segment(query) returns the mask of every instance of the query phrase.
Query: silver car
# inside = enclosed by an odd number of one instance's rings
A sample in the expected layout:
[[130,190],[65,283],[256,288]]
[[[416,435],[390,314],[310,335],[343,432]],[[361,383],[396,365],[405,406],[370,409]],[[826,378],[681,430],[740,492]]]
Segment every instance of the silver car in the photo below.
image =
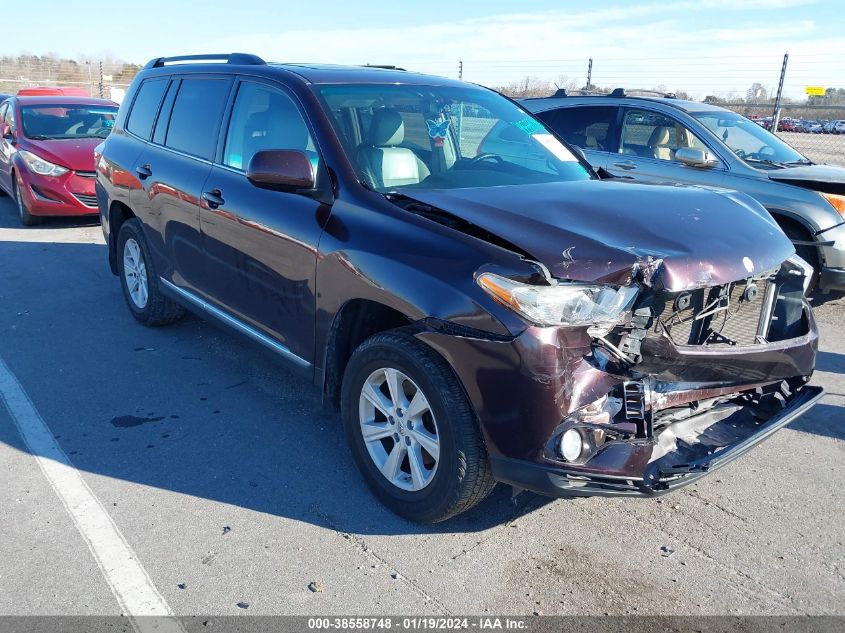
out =
[[582,149],[591,165],[601,174],[647,182],[672,182],[728,188],[749,194],[766,207],[795,245],[797,253],[815,268],[814,281],[823,292],[845,288],[845,168],[814,163],[756,123],[734,112],[709,104],[676,99],[669,96],[633,96],[616,89],[611,95],[566,95],[563,90],[553,97],[522,100],[522,105],[535,114],[567,142]]

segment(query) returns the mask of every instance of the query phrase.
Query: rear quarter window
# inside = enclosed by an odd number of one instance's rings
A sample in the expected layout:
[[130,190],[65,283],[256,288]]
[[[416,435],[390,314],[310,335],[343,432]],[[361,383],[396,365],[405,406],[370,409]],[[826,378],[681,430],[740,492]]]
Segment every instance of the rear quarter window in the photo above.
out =
[[145,140],[149,140],[152,129],[159,107],[161,100],[168,83],[167,78],[146,80],[141,84],[129,115],[126,126],[127,130]]

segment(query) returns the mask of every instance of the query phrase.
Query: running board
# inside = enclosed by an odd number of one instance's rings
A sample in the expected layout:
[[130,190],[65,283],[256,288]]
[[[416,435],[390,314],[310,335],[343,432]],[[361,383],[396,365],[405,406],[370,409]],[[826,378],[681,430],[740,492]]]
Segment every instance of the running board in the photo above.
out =
[[191,292],[179,287],[163,278],[159,277],[160,281],[166,289],[201,310],[250,338],[291,361],[298,366],[305,368],[311,368],[311,363],[293,353],[290,349],[240,320],[223,311]]

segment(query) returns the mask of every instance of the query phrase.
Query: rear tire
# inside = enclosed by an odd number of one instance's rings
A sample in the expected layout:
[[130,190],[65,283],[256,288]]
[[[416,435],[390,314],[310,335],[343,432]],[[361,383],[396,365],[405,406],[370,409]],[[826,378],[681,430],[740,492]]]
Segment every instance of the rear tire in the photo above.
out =
[[13,174],[12,181],[13,193],[16,205],[18,209],[19,219],[24,226],[33,226],[41,224],[43,222],[43,218],[30,214],[24,202],[15,178]]
[[117,259],[118,271],[125,300],[132,314],[138,321],[147,326],[157,326],[171,324],[181,319],[185,314],[184,308],[161,293],[159,286],[159,280],[140,222],[137,218],[131,218],[122,224],[118,235],[117,250]]
[[[495,486],[486,449],[471,405],[451,366],[436,352],[418,340],[408,330],[400,329],[374,335],[356,349],[347,366],[342,383],[341,410],[346,434],[354,459],[368,486],[384,505],[398,515],[414,522],[431,523],[445,520],[469,509],[484,500]],[[388,462],[397,449],[396,467],[391,469]],[[373,395],[380,402],[378,407],[372,402]],[[395,390],[402,394],[396,398],[392,397]],[[392,385],[390,376],[399,377]],[[369,440],[364,439],[366,429]]]

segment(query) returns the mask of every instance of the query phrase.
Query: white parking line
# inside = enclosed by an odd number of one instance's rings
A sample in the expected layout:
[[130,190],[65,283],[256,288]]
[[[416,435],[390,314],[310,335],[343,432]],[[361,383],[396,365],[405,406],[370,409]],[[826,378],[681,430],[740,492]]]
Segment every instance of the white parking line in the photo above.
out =
[[139,616],[172,616],[169,607],[154,585],[114,522],[55,440],[51,431],[8,366],[0,357],[0,397],[17,427],[28,449],[37,462],[81,534],[122,610],[123,614],[131,618],[133,626],[137,631],[184,632],[179,621],[159,617],[147,619]]

